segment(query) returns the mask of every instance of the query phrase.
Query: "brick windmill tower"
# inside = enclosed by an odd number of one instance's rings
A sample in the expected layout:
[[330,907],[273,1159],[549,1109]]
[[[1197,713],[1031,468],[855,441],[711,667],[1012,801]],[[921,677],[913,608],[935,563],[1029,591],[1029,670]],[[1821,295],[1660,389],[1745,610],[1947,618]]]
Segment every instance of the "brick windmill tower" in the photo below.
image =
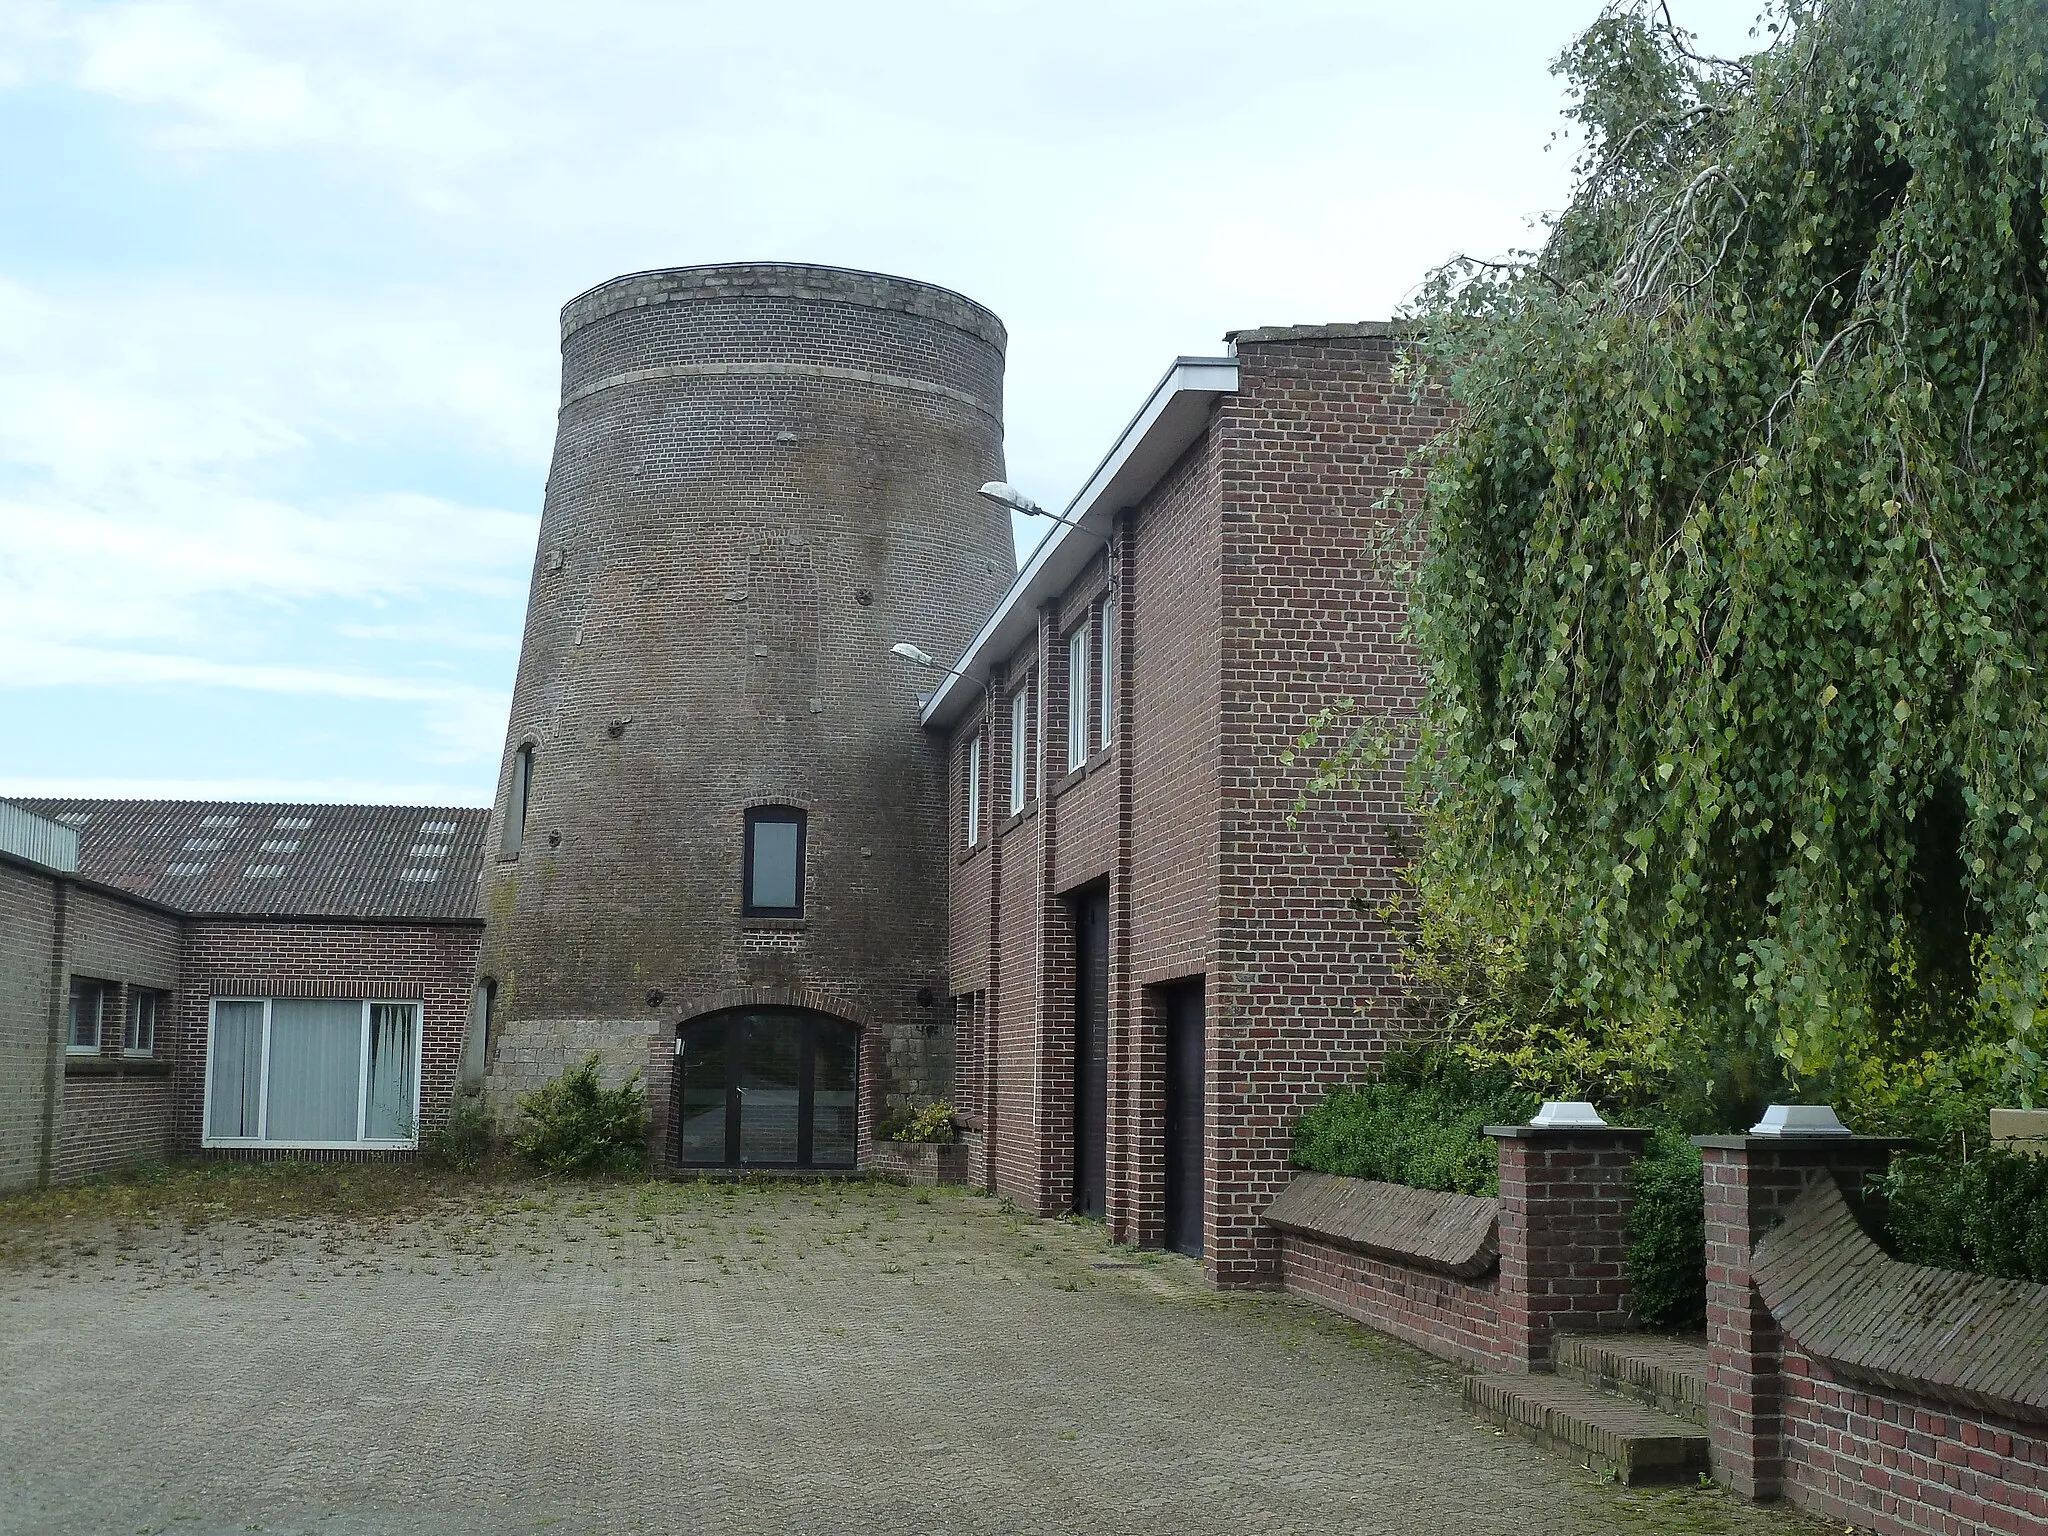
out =
[[1002,474],[1003,326],[991,312],[951,291],[892,277],[806,265],[739,264],[638,273],[593,288],[562,311],[562,401],[483,881],[487,931],[481,975],[490,1004],[488,1092],[499,1109],[595,1050],[611,1078],[646,1071],[657,1161],[666,1165],[837,1166],[851,1164],[886,1100],[945,1090],[947,820],[943,757],[919,728],[914,693],[933,684],[890,650],[906,639],[939,658],[957,655],[998,601],[1016,569],[1008,521],[975,491]]

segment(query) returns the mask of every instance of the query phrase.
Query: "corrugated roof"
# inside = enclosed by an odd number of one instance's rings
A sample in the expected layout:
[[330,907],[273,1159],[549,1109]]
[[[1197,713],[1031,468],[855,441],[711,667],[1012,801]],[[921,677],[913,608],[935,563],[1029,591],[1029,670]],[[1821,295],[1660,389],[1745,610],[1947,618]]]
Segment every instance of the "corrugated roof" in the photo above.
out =
[[79,833],[79,874],[193,914],[435,920],[474,919],[478,914],[478,893],[489,814],[486,809],[42,798],[22,797],[18,803]]

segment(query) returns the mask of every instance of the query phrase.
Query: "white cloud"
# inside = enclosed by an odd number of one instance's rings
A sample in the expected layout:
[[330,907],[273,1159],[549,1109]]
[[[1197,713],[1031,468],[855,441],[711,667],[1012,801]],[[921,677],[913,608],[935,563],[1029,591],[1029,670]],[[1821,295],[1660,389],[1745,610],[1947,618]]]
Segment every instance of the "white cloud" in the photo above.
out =
[[[424,760],[466,761],[487,793],[553,429],[557,306],[587,285],[635,268],[766,256],[879,268],[946,283],[992,305],[1010,325],[1008,472],[1048,504],[1065,501],[1175,353],[1215,351],[1229,326],[1385,316],[1435,261],[1528,242],[1528,219],[1563,196],[1567,156],[1541,150],[1558,119],[1548,59],[1596,10],[1596,0],[1483,0],[1435,9],[1400,0],[1121,0],[889,0],[863,6],[796,0],[773,16],[701,0],[139,0],[100,5],[0,0],[0,86],[21,128],[0,150],[11,219],[0,276],[0,685],[95,690],[134,683],[317,713],[339,698],[388,710]],[[1709,47],[1738,47],[1756,0],[1697,0]],[[423,779],[418,761],[364,757],[359,778]]]

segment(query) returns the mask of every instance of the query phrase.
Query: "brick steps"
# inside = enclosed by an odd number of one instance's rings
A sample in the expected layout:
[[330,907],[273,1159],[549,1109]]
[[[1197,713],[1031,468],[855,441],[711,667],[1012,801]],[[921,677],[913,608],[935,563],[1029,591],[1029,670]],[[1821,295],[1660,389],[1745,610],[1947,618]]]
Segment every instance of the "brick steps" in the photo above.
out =
[[1490,1421],[1591,1468],[1610,1473],[1626,1486],[1690,1481],[1708,1469],[1708,1436],[1698,1425],[1642,1403],[1598,1391],[1582,1382],[1551,1375],[1483,1373],[1466,1377],[1463,1394],[1468,1407]]
[[1707,1423],[1707,1350],[1703,1339],[1608,1334],[1600,1335],[1560,1335],[1556,1342],[1556,1375],[1603,1393],[1641,1403],[1702,1427]]

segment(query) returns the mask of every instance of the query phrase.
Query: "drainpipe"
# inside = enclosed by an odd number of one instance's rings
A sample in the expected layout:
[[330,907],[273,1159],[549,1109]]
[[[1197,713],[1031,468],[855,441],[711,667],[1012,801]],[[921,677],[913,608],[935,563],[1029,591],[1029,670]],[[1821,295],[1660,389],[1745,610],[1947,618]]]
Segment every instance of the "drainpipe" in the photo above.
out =
[[53,882],[54,905],[46,1043],[45,1092],[36,1183],[38,1188],[48,1188],[53,1177],[55,1137],[64,1082],[62,1072],[65,1050],[66,1002],[68,998],[68,910],[71,882],[60,878]]

